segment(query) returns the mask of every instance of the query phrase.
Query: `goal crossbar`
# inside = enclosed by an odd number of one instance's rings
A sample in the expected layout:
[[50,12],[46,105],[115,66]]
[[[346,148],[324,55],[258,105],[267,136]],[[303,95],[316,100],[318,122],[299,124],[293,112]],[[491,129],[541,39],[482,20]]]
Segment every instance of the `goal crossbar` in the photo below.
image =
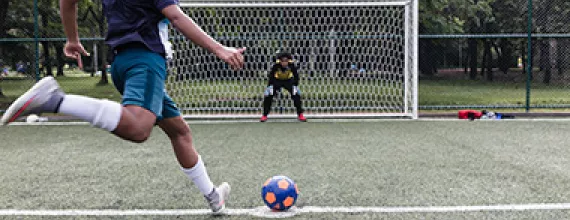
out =
[[319,3],[303,2],[281,3],[216,3],[203,3],[181,2],[179,7],[199,8],[203,8],[207,7],[214,8],[260,8],[273,7],[277,8],[290,7],[351,7],[374,6],[400,6],[409,5],[412,1],[396,1],[392,2],[333,2]]

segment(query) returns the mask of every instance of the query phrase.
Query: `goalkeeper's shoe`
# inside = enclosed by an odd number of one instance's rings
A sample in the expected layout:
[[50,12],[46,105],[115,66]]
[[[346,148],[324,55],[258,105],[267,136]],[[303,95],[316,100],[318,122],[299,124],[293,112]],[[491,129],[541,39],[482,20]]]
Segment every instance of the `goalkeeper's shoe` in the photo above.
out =
[[302,122],[307,122],[307,120],[302,113],[298,115],[298,120]]
[[26,116],[32,114],[39,114],[45,112],[56,112],[65,95],[54,78],[52,77],[45,77],[37,83],[30,89],[16,100],[12,104],[6,111],[0,121],[0,125],[5,125],[15,121],[19,117]]
[[262,116],[260,120],[260,122],[266,122],[268,119],[268,117],[266,116]]
[[223,214],[223,210],[225,209],[225,203],[229,198],[229,196],[231,189],[230,185],[225,182],[220,185],[214,189],[210,195],[205,196],[205,197],[208,202],[211,209],[215,215]]

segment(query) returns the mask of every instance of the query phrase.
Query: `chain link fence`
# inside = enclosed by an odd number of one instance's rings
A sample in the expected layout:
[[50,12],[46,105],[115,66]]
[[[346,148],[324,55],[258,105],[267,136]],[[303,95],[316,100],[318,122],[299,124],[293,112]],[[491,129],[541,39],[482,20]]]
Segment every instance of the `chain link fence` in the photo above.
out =
[[[464,25],[459,29],[446,34],[440,34],[429,28],[424,27],[420,32],[420,67],[422,76],[420,82],[420,108],[426,110],[477,108],[514,109],[544,111],[539,109],[548,109],[560,112],[570,107],[570,99],[567,95],[568,84],[569,50],[570,28],[567,24],[570,2],[562,0],[534,0],[532,3],[526,0],[503,1],[467,1],[451,6],[457,8],[452,15],[463,19]],[[529,15],[532,22],[529,27]],[[531,40],[529,45],[529,35]]]
[[[570,81],[570,39],[569,14],[570,2],[563,0],[534,0],[532,10],[528,10],[531,6],[527,0],[440,0],[436,1],[420,1],[420,26],[419,67],[420,73],[419,104],[421,110],[452,110],[465,108],[510,109],[541,111],[548,108],[561,113],[570,107],[570,98],[567,94]],[[7,108],[10,103],[29,88],[37,79],[50,75],[56,76],[66,92],[120,101],[120,96],[114,89],[107,73],[109,52],[103,41],[106,25],[102,13],[101,0],[80,0],[79,19],[80,35],[91,56],[83,58],[85,68],[81,71],[72,60],[64,58],[62,51],[65,40],[58,12],[58,0],[22,1],[9,0],[0,2],[0,111]],[[530,48],[527,32],[532,32]],[[529,15],[533,25],[528,25]]]
[[104,44],[103,38],[106,27],[102,15],[102,7],[99,1],[81,0],[78,12],[78,21],[80,34],[84,45],[93,56],[83,58],[85,67],[82,71],[73,60],[66,59],[63,53],[65,38],[60,20],[58,6],[59,2],[55,0],[37,1],[22,1],[8,0],[0,2],[0,67],[1,71],[0,80],[0,111],[5,110],[11,102],[22,94],[41,78],[47,76],[57,77],[64,90],[71,93],[116,100],[120,100],[120,96],[113,89],[105,70],[107,65],[106,58],[108,52]]

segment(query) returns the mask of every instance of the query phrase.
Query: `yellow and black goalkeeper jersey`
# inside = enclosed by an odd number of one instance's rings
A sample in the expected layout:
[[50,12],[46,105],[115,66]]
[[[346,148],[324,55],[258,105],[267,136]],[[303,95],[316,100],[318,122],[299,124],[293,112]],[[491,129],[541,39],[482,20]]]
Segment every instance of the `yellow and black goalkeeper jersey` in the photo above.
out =
[[288,68],[284,70],[279,69],[276,71],[274,75],[275,79],[280,80],[288,80],[292,78],[293,78],[293,74],[291,69],[289,68]]
[[296,68],[293,64],[289,64],[287,67],[283,67],[279,64],[275,64],[272,68],[268,75],[269,83],[270,85],[276,83],[274,82],[283,81],[292,81],[292,82],[294,86],[298,86],[299,80],[299,76]]

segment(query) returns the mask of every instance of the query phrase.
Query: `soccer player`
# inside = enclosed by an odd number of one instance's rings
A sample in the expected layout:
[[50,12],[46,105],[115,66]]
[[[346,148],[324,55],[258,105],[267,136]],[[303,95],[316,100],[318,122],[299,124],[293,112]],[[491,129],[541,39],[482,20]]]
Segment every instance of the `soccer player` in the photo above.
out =
[[[133,142],[144,142],[150,135],[155,123],[169,136],[178,161],[184,173],[192,180],[203,195],[214,213],[220,213],[230,192],[230,184],[224,183],[215,188],[211,181],[201,158],[192,144],[191,130],[181,116],[174,102],[165,92],[166,58],[171,50],[168,46],[167,20],[179,31],[196,44],[206,49],[228,64],[235,70],[243,67],[244,59],[242,54],[246,48],[238,49],[224,46],[209,36],[190,18],[182,12],[175,0],[134,1],[124,0],[103,0],[104,13],[108,22],[108,32],[105,41],[115,52],[112,68],[112,76],[115,86],[122,95],[122,104],[83,96],[64,94],[53,77],[46,77],[41,80],[11,105],[1,119],[1,124],[7,124],[14,121],[20,116],[45,112],[52,112],[66,114],[78,117],[89,122],[93,125],[111,132],[117,136]],[[77,22],[77,5],[79,0],[60,0],[60,13],[67,40],[64,50],[66,56],[76,59],[81,68],[81,55],[89,55],[79,41]]]
[[263,122],[267,121],[267,117],[270,112],[274,95],[281,91],[281,88],[288,90],[296,108],[299,121],[305,122],[308,120],[304,117],[303,112],[301,98],[301,92],[298,87],[300,81],[298,72],[296,67],[293,63],[293,59],[291,53],[283,52],[277,55],[277,63],[273,65],[268,74],[268,84],[264,94],[264,99],[263,106],[264,110],[260,121]]

